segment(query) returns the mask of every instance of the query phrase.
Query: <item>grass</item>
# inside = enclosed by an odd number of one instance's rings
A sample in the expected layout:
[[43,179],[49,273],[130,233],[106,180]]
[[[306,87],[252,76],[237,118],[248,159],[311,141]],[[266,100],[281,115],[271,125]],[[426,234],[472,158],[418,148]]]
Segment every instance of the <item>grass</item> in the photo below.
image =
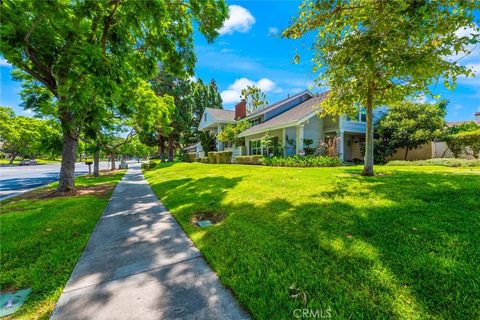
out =
[[[153,189],[200,249],[226,286],[230,287],[242,305],[257,319],[292,319],[296,309],[309,309],[325,314],[329,311],[333,318],[366,319],[480,319],[480,205],[480,168],[414,167],[377,166],[378,176],[362,177],[360,166],[329,168],[286,168],[234,165],[213,165],[194,163],[180,163],[175,165],[164,164],[145,173]],[[224,221],[202,230],[191,222],[193,217],[206,212],[215,217],[224,217]]]
[[16,319],[48,319],[76,263],[79,258],[96,223],[106,206],[113,188],[123,175],[124,171],[118,171],[95,178],[88,176],[77,177],[76,187],[80,190],[80,194],[75,196],[53,197],[46,196],[54,190],[55,184],[2,202],[0,219],[1,231],[1,262],[0,285],[3,291],[20,289],[31,287],[33,291],[20,311],[12,316]]

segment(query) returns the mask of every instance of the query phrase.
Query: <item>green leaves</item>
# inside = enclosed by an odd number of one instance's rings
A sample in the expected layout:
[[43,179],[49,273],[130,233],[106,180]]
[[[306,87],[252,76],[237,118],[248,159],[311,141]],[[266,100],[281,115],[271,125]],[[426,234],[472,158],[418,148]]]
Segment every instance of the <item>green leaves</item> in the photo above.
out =
[[258,109],[260,109],[267,106],[268,105],[268,101],[266,99],[266,94],[259,88],[254,85],[250,86],[250,85],[241,90],[241,98],[246,100],[247,104],[247,111],[250,113]]

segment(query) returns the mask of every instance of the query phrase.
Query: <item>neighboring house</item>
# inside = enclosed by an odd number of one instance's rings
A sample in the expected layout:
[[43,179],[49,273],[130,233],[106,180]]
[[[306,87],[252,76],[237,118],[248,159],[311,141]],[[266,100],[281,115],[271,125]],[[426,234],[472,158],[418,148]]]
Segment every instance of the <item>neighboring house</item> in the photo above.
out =
[[[453,158],[454,156],[452,152],[448,148],[445,142],[441,141],[432,141],[416,149],[410,150],[406,160],[424,160],[434,158]],[[451,127],[471,122],[475,122],[480,125],[480,112],[476,112],[474,120],[459,121],[453,122],[448,122],[447,126]],[[405,151],[404,147],[400,149],[398,149],[392,157],[388,157],[387,160],[404,160]],[[473,159],[474,157],[470,155],[463,155],[462,158],[469,159]]]
[[[283,151],[285,155],[304,154],[305,148],[309,147],[319,151],[321,142],[327,138],[338,138],[338,154],[343,161],[351,161],[356,158],[361,159],[360,145],[364,141],[366,128],[366,118],[364,112],[359,112],[357,118],[351,119],[345,116],[327,117],[320,118],[317,113],[319,105],[326,98],[326,93],[315,95],[308,91],[305,91],[248,114],[246,108],[246,102],[242,101],[235,106],[235,111],[206,108],[199,126],[199,130],[205,131],[207,130],[216,135],[229,123],[234,123],[239,120],[246,119],[253,125],[238,136],[245,139],[240,146],[234,146],[217,141],[217,151],[231,150],[234,156],[245,155],[267,155],[273,152],[262,147],[261,140],[267,133]],[[199,156],[203,156],[201,148],[195,147]],[[306,146],[305,141],[312,140],[312,145]]]

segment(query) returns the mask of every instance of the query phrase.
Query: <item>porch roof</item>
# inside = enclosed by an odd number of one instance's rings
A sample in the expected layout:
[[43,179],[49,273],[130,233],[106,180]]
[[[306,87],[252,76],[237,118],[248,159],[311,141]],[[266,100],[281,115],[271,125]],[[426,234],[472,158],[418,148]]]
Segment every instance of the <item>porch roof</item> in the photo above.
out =
[[292,108],[269,120],[254,126],[242,132],[237,136],[244,137],[255,134],[272,130],[286,127],[300,124],[312,116],[314,116],[316,112],[316,108],[325,98],[327,93],[324,92]]

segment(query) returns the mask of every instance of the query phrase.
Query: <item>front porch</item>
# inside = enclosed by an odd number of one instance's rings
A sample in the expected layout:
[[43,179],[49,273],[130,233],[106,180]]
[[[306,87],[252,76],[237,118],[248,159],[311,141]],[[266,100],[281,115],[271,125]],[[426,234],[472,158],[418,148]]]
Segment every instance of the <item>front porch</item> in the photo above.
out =
[[[278,153],[286,156],[316,154],[324,154],[325,150],[323,142],[329,138],[333,139],[339,137],[336,143],[338,157],[344,162],[362,160],[362,145],[365,135],[361,130],[365,127],[365,123],[353,123],[342,118],[335,119],[331,117],[321,118],[317,117],[313,117],[300,124],[287,126],[253,134],[245,137],[245,155],[269,155]],[[272,146],[266,147],[261,142],[267,133],[273,142]]]

